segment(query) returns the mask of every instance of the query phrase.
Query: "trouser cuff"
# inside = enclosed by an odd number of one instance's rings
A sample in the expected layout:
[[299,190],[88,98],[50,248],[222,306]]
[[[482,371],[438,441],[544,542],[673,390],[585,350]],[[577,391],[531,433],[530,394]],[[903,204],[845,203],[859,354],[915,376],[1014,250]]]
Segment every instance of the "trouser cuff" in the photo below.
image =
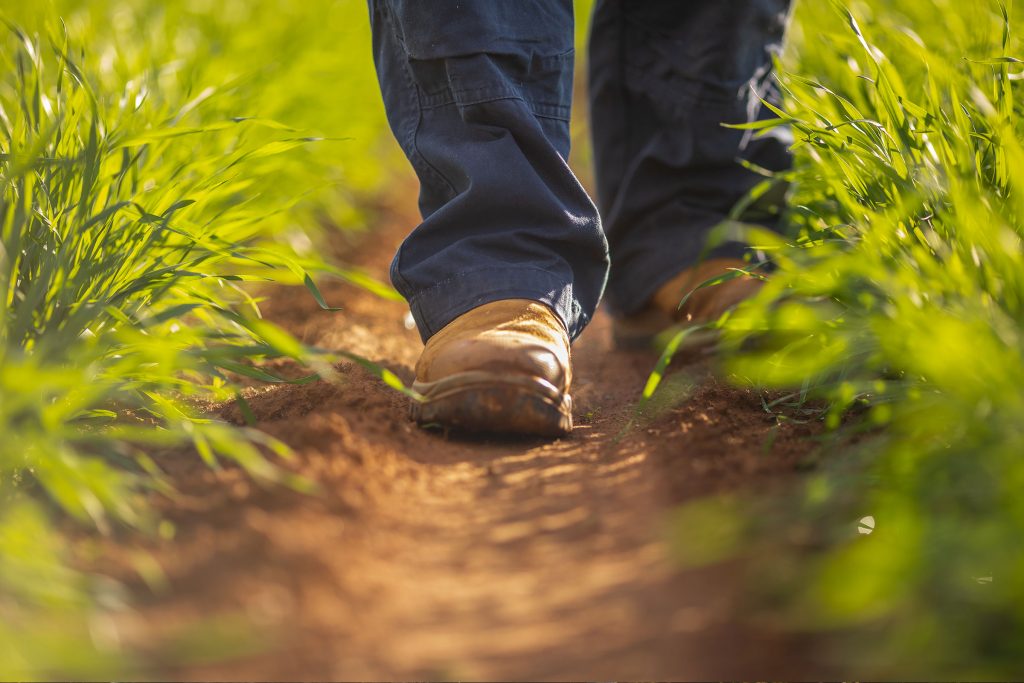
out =
[[461,273],[419,292],[409,300],[411,312],[424,343],[434,334],[457,317],[472,309],[491,302],[510,299],[527,299],[543,303],[552,309],[565,325],[571,339],[575,339],[590,320],[574,296],[571,282],[546,270],[530,267],[489,268]]

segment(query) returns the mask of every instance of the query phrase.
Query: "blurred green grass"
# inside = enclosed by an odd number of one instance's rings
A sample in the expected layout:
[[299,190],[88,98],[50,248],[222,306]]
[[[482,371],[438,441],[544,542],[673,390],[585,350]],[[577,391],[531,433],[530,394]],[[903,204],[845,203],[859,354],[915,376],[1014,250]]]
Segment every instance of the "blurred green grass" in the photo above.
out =
[[400,152],[388,135],[372,62],[366,5],[355,0],[315,0],[300,4],[279,0],[232,1],[195,0],[48,0],[36,3],[12,2],[1,8],[6,18],[32,32],[62,33],[57,18],[89,60],[98,91],[116,95],[143,79],[155,79],[159,95],[179,106],[195,102],[188,114],[193,125],[239,117],[275,120],[310,135],[344,140],[340,143],[306,146],[274,161],[275,175],[259,188],[286,200],[302,198],[277,227],[305,231],[323,221],[350,228],[363,226],[361,195],[377,191],[400,159]]
[[[348,277],[388,297],[393,291],[319,258],[331,230],[366,231],[374,219],[373,207],[409,186],[406,164],[387,127],[372,61],[367,6],[362,0],[49,0],[0,2],[0,329],[0,521],[0,675],[9,677],[116,676],[141,671],[146,663],[95,627],[124,606],[107,580],[75,571],[54,522],[65,514],[103,535],[125,524],[150,532],[158,526],[144,502],[147,491],[167,489],[152,451],[188,443],[213,468],[224,458],[238,462],[258,478],[302,487],[269,464],[267,454],[288,457],[288,449],[259,432],[221,424],[192,408],[197,401],[242,400],[234,377],[279,381],[255,365],[270,358],[289,357],[310,364],[313,372],[330,375],[330,362],[346,352],[309,349],[261,318],[253,286],[263,282],[304,283],[325,307],[313,279],[325,276]],[[392,387],[403,388],[394,376],[371,365]]]
[[[316,243],[325,228],[366,229],[373,216],[365,209],[407,171],[384,120],[371,60],[366,5],[360,0],[171,0],[56,0],[40,3],[4,1],[0,13],[7,22],[0,55],[0,219],[2,223],[0,358],[0,578],[0,673],[8,677],[118,676],[145,666],[94,626],[122,602],[108,581],[69,569],[62,537],[52,528],[57,508],[102,532],[120,523],[152,528],[141,494],[163,484],[147,454],[155,447],[191,441],[210,463],[227,456],[272,480],[257,433],[232,430],[189,411],[189,397],[234,397],[230,376],[267,357],[319,358],[259,318],[246,281],[298,282],[332,268],[318,260]],[[824,460],[801,497],[754,525],[762,542],[795,525],[815,539],[813,553],[751,563],[760,574],[781,580],[773,605],[802,629],[876,634],[832,654],[842,663],[870,661],[871,671],[999,677],[1015,673],[1024,630],[1024,506],[1016,495],[1024,475],[1024,380],[1021,153],[1020,6],[938,0],[875,0],[850,3],[857,31],[841,5],[801,2],[783,63],[784,118],[799,134],[788,238],[746,231],[780,266],[761,298],[720,322],[738,381],[794,389],[794,403],[820,397],[831,407],[820,416],[837,428],[862,431],[860,446]],[[589,174],[584,108],[576,102],[574,162],[582,176]],[[710,522],[696,508],[687,519],[726,525],[732,540],[742,536],[728,505],[716,505]],[[578,2],[577,44],[582,48],[589,2]],[[876,522],[872,534],[855,534],[856,521],[870,514]]]
[[[310,365],[310,377],[329,377],[345,350],[308,349],[261,317],[252,286],[264,282],[302,284],[326,307],[313,278],[350,274],[320,258],[317,245],[328,229],[361,230],[372,216],[364,211],[399,167],[397,152],[386,131],[369,50],[366,7],[358,2],[174,2],[80,2],[13,3],[0,9],[0,202],[0,428],[6,437],[0,442],[0,676],[30,678],[125,675],[143,664],[97,626],[125,605],[109,580],[75,571],[54,521],[64,515],[103,535],[125,525],[150,532],[157,528],[144,494],[168,488],[152,453],[186,443],[212,468],[225,459],[238,463],[259,480],[308,487],[272,465],[267,456],[290,457],[286,447],[256,430],[228,426],[196,410],[197,403],[241,398],[236,377],[283,381],[255,365],[284,356]],[[380,294],[391,295],[390,288],[370,283]],[[370,364],[392,385],[395,378]]]
[[[790,234],[781,238],[747,226],[724,225],[721,234],[744,234],[778,265],[758,299],[718,322],[731,357],[726,364],[738,382],[793,390],[788,405],[805,413],[823,400],[822,419],[838,430],[800,499],[785,501],[749,541],[798,537],[807,552],[793,557],[765,552],[750,563],[762,590],[768,576],[780,576],[772,611],[805,628],[836,636],[832,658],[860,676],[1012,677],[1020,674],[1020,643],[1024,641],[1024,511],[1019,484],[1024,478],[1024,203],[1023,99],[1024,9],[1011,3],[896,0],[851,1],[850,5],[802,2],[780,77],[785,99],[776,123],[792,126],[797,142],[790,200]],[[858,520],[871,516],[871,533],[857,532]]]

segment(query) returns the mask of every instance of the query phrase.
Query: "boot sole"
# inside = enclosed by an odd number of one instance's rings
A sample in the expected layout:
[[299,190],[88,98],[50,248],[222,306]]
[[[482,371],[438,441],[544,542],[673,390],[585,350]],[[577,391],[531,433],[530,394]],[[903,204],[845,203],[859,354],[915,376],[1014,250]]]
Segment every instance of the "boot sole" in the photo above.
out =
[[565,436],[572,431],[572,401],[568,393],[559,390],[548,381],[535,377],[518,377],[480,371],[473,371],[450,376],[432,383],[415,382],[412,388],[424,397],[411,402],[410,417],[420,425],[435,424],[463,431],[553,437]]

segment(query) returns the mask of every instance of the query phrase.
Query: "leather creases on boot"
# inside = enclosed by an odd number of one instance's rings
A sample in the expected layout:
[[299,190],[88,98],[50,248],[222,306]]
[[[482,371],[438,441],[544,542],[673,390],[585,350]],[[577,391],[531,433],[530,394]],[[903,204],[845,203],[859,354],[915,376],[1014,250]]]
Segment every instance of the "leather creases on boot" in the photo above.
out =
[[424,397],[412,404],[412,418],[422,425],[434,424],[470,431],[558,437],[572,430],[570,387],[571,382],[570,341],[563,323],[548,306],[530,300],[512,299],[485,304],[458,317],[429,339],[418,361],[413,389]]
[[[658,335],[673,327],[689,324],[699,324],[718,319],[721,315],[744,300],[753,296],[764,285],[760,278],[749,276],[742,276],[700,289],[695,290],[700,284],[736,269],[748,270],[749,264],[739,259],[710,259],[681,272],[659,288],[643,310],[637,313],[614,320],[613,332],[616,344],[621,348],[636,348],[649,347]],[[689,292],[690,295],[683,306],[678,305]]]

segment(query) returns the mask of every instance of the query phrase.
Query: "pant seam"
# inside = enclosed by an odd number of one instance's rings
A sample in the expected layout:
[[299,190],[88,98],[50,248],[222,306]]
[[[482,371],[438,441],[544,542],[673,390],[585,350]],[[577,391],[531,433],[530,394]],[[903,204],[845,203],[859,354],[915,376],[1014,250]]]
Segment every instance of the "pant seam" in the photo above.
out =
[[448,200],[452,199],[458,194],[453,183],[423,155],[418,146],[418,138],[422,123],[424,109],[421,98],[421,90],[417,85],[411,71],[408,61],[408,51],[403,44],[406,55],[406,59],[403,65],[402,72],[408,87],[414,96],[416,108],[415,120],[411,125],[407,141],[411,154],[410,156],[414,155],[424,169],[433,175],[444,184],[448,191]]

